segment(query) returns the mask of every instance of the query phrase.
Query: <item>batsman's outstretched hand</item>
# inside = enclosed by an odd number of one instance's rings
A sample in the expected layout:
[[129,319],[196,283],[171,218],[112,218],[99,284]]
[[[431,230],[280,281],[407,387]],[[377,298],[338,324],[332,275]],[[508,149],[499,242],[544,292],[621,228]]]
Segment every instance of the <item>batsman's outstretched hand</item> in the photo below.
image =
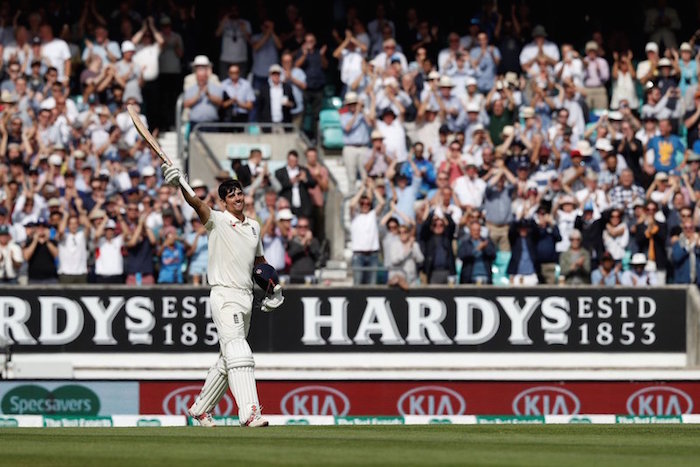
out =
[[180,169],[166,164],[162,164],[161,167],[165,183],[170,186],[176,187],[180,187],[180,180],[182,176],[182,173]]
[[278,283],[273,289],[273,293],[270,297],[266,297],[262,300],[261,307],[262,312],[270,312],[278,308],[283,304],[284,300],[282,293],[282,286]]

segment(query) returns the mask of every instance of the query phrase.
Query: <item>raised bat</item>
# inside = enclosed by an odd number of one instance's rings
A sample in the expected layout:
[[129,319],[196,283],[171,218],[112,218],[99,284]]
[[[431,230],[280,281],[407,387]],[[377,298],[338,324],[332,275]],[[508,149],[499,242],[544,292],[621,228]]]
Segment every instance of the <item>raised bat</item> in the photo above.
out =
[[[135,108],[131,105],[127,105],[127,111],[133,122],[137,131],[146,142],[156,153],[165,164],[172,166],[172,162],[163,151],[155,138],[144,124]],[[185,179],[182,176],[179,181],[182,187],[190,196],[195,197],[196,195]]]

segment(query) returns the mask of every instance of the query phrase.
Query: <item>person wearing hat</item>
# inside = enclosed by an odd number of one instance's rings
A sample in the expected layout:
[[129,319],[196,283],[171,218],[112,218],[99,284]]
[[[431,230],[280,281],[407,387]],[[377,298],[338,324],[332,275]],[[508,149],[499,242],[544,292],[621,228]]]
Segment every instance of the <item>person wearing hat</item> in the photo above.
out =
[[646,270],[647,260],[646,256],[642,253],[636,253],[631,257],[629,270],[622,272],[621,285],[631,287],[643,287],[656,286],[657,284],[655,275]]
[[137,95],[141,100],[141,89],[139,81],[142,74],[134,62],[133,58],[135,54],[136,48],[132,41],[126,40],[121,45],[122,58],[115,65],[115,80],[124,90],[124,95]]
[[668,58],[664,57],[659,60],[657,65],[658,73],[655,84],[659,89],[660,93],[663,95],[670,90],[672,98],[680,98],[682,96],[678,87],[678,78],[676,74],[674,62]]
[[342,155],[348,179],[348,189],[350,194],[356,192],[356,183],[358,179],[358,172],[361,178],[366,177],[362,161],[368,151],[368,147],[370,144],[370,135],[372,131],[371,122],[363,110],[364,106],[358,95],[354,91],[349,91],[345,93],[344,104],[347,111],[340,114],[340,120],[343,133],[343,144]]
[[659,48],[656,42],[648,42],[645,47],[646,60],[640,61],[637,66],[636,73],[637,78],[642,85],[645,85],[649,82],[654,79],[657,73],[657,67],[659,59]]
[[380,119],[376,119],[376,128],[383,136],[386,153],[391,157],[399,162],[403,162],[407,160],[408,154],[406,143],[406,132],[403,124],[392,109],[392,107],[386,107],[380,113]]
[[568,250],[564,251],[560,256],[559,262],[560,266],[560,272],[559,281],[570,285],[590,284],[591,260],[590,253],[583,247],[582,234],[578,229],[573,229],[569,234],[570,244]]
[[17,284],[19,271],[24,261],[22,248],[13,241],[10,230],[10,226],[4,224],[0,224],[0,284]]
[[459,132],[464,131],[466,116],[463,110],[463,105],[459,97],[453,92],[454,84],[449,76],[441,76],[438,82],[438,92],[435,97],[440,113],[445,116],[445,122],[452,132]]
[[670,120],[666,119],[659,120],[659,135],[652,138],[647,145],[647,159],[653,159],[653,164],[654,168],[657,173],[662,172],[667,173],[674,170],[680,165],[685,165],[688,155],[682,142],[679,136],[672,133],[672,125]]
[[215,122],[219,120],[219,109],[222,103],[222,90],[220,85],[210,82],[211,68],[208,58],[205,56],[197,56],[193,63],[195,78],[195,83],[185,90],[183,107],[190,110],[190,121],[193,128],[197,123],[208,122]]
[[613,287],[621,284],[621,275],[622,263],[616,263],[610,252],[606,251],[603,255],[600,262],[600,266],[591,272],[591,284],[597,286]]
[[698,70],[697,61],[693,59],[693,48],[688,42],[684,42],[680,45],[679,52],[679,60],[676,61],[679,69],[679,87],[682,95],[685,95],[687,89],[692,88],[697,90],[698,80]]
[[585,49],[585,56],[583,57],[584,73],[584,77],[583,84],[586,90],[586,102],[590,109],[608,109],[608,97],[605,85],[610,78],[610,72],[608,62],[598,55],[598,44],[593,40],[586,42]]
[[639,105],[636,89],[637,80],[635,78],[635,73],[632,62],[633,55],[631,49],[626,52],[620,53],[613,51],[612,84],[612,90],[610,107],[614,109],[621,108],[624,100],[627,108],[637,109]]
[[283,81],[282,78],[283,69],[279,64],[274,64],[269,67],[269,80],[260,86],[260,91],[256,103],[256,113],[258,121],[264,123],[291,123],[291,111],[296,105],[291,85]]
[[96,283],[109,284],[123,284],[124,280],[123,276],[124,270],[124,257],[122,254],[122,248],[124,245],[122,232],[117,233],[117,224],[114,220],[107,217],[107,212],[95,230],[94,237],[99,253],[96,257],[95,264]]
[[671,260],[674,270],[673,279],[673,283],[680,284],[695,284],[700,286],[700,235],[691,215],[682,219],[681,227],[682,231],[677,238],[672,240],[671,256]]
[[56,266],[56,259],[58,255],[58,249],[55,240],[50,239],[50,234],[48,221],[44,218],[39,218],[36,223],[36,229],[29,238],[29,233],[23,251],[23,256],[28,265],[28,278],[29,284],[51,284],[56,283],[58,278]]
[[254,108],[256,97],[251,84],[245,78],[241,77],[241,69],[239,64],[231,64],[227,71],[228,77],[222,81],[221,85],[223,89],[223,97],[222,108],[224,112],[224,121],[238,123],[247,123],[249,119],[250,113]]
[[542,25],[536,25],[532,31],[532,35],[533,41],[523,47],[519,57],[520,65],[527,74],[534,77],[539,71],[538,58],[543,57],[549,65],[553,67],[560,59],[559,49],[557,45],[552,42],[546,40],[547,36],[545,29]]

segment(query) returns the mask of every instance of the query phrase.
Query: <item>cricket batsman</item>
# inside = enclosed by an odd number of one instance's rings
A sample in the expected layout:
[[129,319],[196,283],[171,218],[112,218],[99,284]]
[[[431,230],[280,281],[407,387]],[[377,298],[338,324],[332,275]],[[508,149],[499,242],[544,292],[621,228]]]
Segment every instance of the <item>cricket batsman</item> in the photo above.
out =
[[[239,411],[239,421],[242,426],[255,427],[268,426],[268,421],[262,417],[257,392],[252,351],[246,339],[249,330],[253,301],[253,282],[252,273],[254,266],[259,271],[273,268],[267,265],[263,253],[260,227],[257,221],[246,217],[243,188],[239,181],[230,179],[220,184],[218,194],[226,209],[222,212],[212,210],[201,200],[188,194],[185,188],[181,190],[187,203],[193,207],[208,232],[208,278],[211,285],[210,300],[212,316],[219,336],[220,352],[218,360],[209,370],[203,388],[188,412],[204,426],[214,426],[211,413],[230,386]],[[270,294],[262,300],[262,311],[271,311],[281,305],[284,300],[280,284],[275,284]],[[184,174],[177,168],[164,164],[162,168],[166,184],[177,187]]]

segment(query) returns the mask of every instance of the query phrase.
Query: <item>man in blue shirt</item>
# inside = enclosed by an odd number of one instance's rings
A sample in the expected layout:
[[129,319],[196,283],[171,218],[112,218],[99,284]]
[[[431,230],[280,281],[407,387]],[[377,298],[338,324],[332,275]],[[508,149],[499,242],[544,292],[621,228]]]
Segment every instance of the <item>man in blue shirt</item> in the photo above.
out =
[[229,121],[239,123],[246,123],[253,108],[256,98],[252,87],[246,79],[240,77],[240,66],[235,64],[229,67],[228,72],[228,78],[221,83],[223,90],[223,98],[222,107],[225,111],[225,121]]
[[186,89],[184,99],[184,107],[190,109],[190,121],[193,127],[197,123],[219,121],[218,110],[222,102],[222,90],[220,86],[216,84],[208,82],[209,77],[211,70],[208,59],[198,62],[196,59],[194,63],[195,73],[195,84]]
[[591,273],[591,284],[596,285],[613,286],[621,284],[621,274],[620,276],[621,263],[616,264],[612,256],[609,252],[605,252],[602,257],[600,266]]
[[344,146],[342,151],[343,161],[346,168],[348,180],[349,193],[354,193],[357,179],[358,170],[363,173],[362,161],[367,152],[370,142],[371,126],[363,111],[363,107],[362,103],[355,92],[350,91],[346,93],[344,102],[346,107],[346,111],[340,113],[340,118],[343,134],[343,140]]
[[650,159],[653,154],[653,164],[656,172],[663,172],[667,173],[673,171],[680,165],[677,156],[679,152],[683,154],[683,163],[687,158],[687,154],[685,154],[685,148],[681,140],[677,135],[671,134],[672,129],[670,121],[666,119],[659,120],[659,127],[660,135],[651,138],[648,144],[647,154]]
[[471,49],[470,53],[472,66],[476,71],[477,85],[480,92],[486,94],[493,88],[497,67],[501,59],[500,51],[494,45],[488,45],[488,37],[486,33],[482,32],[477,35],[478,46]]
[[[422,182],[418,193],[417,194],[417,199],[421,199],[425,198],[430,190],[436,187],[436,171],[434,165],[428,160],[424,159],[424,145],[420,141],[413,144],[413,153],[414,155],[413,162],[420,173],[422,178]],[[414,171],[413,164],[405,163],[401,165],[399,173],[407,178],[409,184],[412,184]]]

